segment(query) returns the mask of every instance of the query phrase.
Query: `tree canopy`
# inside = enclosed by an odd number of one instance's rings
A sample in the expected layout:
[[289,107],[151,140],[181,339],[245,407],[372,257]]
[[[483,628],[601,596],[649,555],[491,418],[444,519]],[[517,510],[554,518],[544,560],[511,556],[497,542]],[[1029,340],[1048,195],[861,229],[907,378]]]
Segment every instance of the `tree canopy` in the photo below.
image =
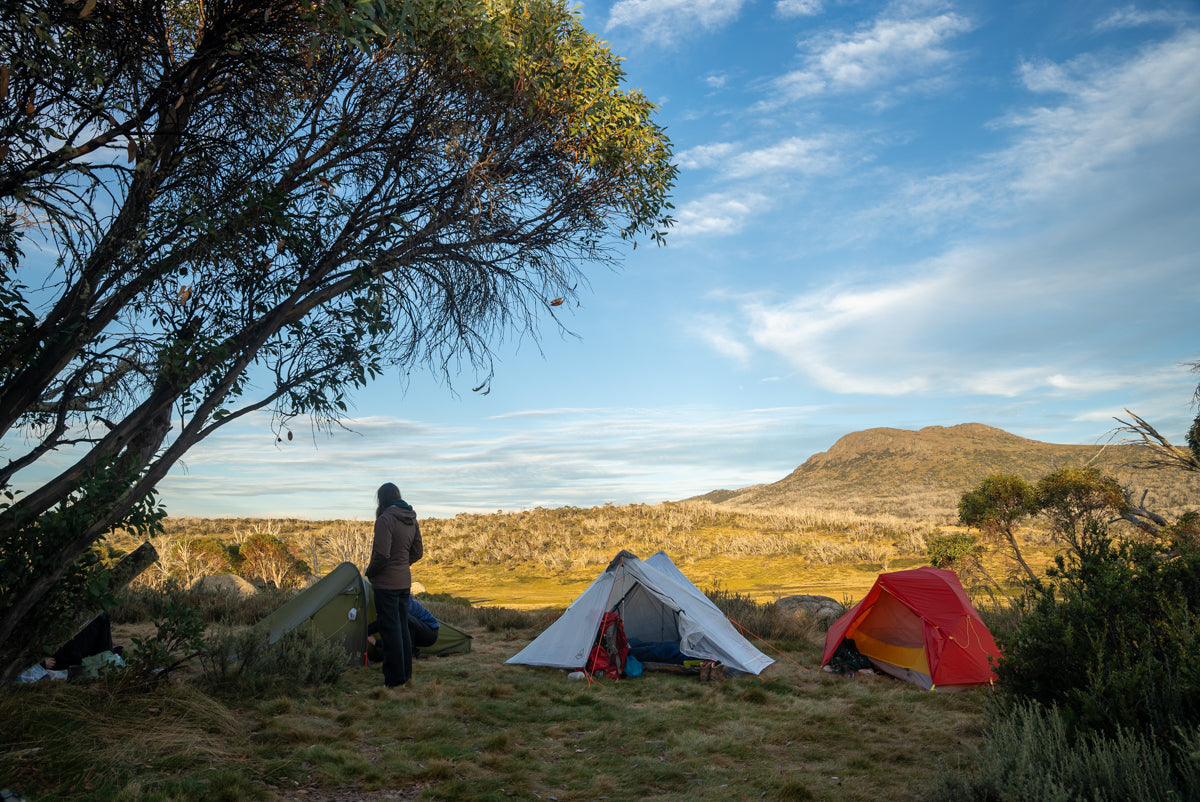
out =
[[[11,674],[26,655],[13,652],[39,603],[92,544],[115,526],[150,531],[162,515],[152,489],[189,448],[222,426],[256,410],[270,410],[279,433],[295,415],[331,423],[347,410],[348,393],[390,370],[425,365],[450,377],[465,369],[491,379],[490,348],[509,333],[533,334],[586,279],[585,268],[618,260],[621,240],[662,240],[670,224],[668,196],[675,177],[669,141],[642,94],[624,88],[620,61],[555,0],[19,0],[0,20],[0,429],[7,455],[0,482],[9,499],[0,512],[0,671]],[[22,486],[22,473],[56,452],[66,465],[33,487]]]
[[1034,489],[1024,478],[1011,474],[995,474],[984,479],[978,486],[961,497],[958,509],[960,522],[967,526],[975,527],[992,539],[1001,543],[1011,557],[1029,579],[1036,581],[1036,575],[1025,560],[1016,537],[1015,528],[1022,520],[1037,510],[1037,497]]

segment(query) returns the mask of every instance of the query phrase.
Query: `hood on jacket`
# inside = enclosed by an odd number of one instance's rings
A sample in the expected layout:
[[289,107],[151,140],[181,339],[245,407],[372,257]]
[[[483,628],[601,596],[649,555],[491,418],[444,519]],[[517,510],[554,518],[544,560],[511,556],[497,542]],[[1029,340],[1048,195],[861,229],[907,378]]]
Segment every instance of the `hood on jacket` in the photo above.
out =
[[404,502],[395,502],[386,508],[382,514],[397,517],[405,524],[413,524],[416,520],[416,515],[415,511],[411,506]]

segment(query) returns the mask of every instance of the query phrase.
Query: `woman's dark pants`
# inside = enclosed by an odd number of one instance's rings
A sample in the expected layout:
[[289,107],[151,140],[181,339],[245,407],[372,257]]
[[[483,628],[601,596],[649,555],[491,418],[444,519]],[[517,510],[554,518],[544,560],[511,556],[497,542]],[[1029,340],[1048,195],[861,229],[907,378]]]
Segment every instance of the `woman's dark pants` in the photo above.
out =
[[407,612],[410,595],[410,590],[387,590],[374,588],[377,618],[384,656],[382,667],[385,685],[392,687],[405,684],[412,677],[412,664],[413,650]]

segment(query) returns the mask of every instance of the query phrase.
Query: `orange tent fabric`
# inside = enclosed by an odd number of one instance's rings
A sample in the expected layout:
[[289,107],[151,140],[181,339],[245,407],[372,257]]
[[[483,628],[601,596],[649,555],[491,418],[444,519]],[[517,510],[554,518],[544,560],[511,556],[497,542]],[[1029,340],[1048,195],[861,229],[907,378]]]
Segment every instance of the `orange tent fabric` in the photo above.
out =
[[924,567],[916,569],[880,574],[869,593],[828,630],[821,665],[827,664],[844,638],[853,639],[855,647],[880,670],[930,689],[947,689],[991,683],[996,679],[991,665],[1001,654],[991,634],[970,602],[956,574],[948,570]]

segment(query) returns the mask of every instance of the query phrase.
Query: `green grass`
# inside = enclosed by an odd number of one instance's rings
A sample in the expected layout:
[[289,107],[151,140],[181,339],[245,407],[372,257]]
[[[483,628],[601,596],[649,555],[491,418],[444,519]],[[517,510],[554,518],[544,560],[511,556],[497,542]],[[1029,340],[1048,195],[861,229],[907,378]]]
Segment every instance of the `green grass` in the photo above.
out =
[[570,681],[561,670],[503,665],[532,635],[478,630],[472,654],[419,660],[413,685],[395,695],[384,691],[378,668],[352,668],[334,687],[206,691],[197,677],[184,678],[147,693],[132,693],[115,685],[54,683],[16,688],[0,696],[0,779],[33,800],[342,799],[500,800],[697,799],[915,800],[937,780],[938,769],[963,758],[967,746],[980,742],[984,691],[937,695],[889,678],[861,674],[852,680],[816,671],[820,642],[809,638],[784,654],[759,644],[779,661],[762,675],[708,683],[691,674],[649,673],[637,680]]

